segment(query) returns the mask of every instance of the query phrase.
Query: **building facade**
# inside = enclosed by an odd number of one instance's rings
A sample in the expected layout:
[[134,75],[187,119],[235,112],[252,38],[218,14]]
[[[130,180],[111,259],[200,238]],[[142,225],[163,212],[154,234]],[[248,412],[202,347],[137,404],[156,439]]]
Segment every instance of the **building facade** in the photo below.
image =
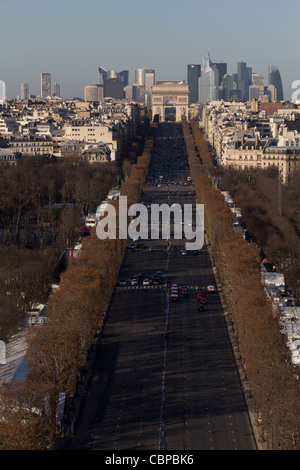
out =
[[26,82],[22,82],[21,85],[21,99],[23,100],[27,100],[29,97],[29,84]]
[[210,53],[209,53],[203,57],[203,69],[201,75],[199,79],[199,88],[198,95],[200,103],[218,100],[219,96],[219,72],[217,68],[213,65],[210,59]]
[[86,102],[102,102],[104,97],[103,92],[104,88],[100,85],[96,84],[90,84],[92,85],[87,85],[84,90],[84,97]]
[[49,73],[42,73],[41,76],[41,97],[43,98],[47,98],[51,97],[51,74]]
[[272,85],[275,87],[278,101],[283,101],[284,97],[283,96],[283,89],[281,77],[280,73],[277,67],[271,64],[268,68],[268,85]]
[[199,64],[189,64],[187,67],[187,80],[189,87],[190,92],[189,97],[189,105],[198,103],[199,99],[198,92],[198,82],[201,75],[201,65]]

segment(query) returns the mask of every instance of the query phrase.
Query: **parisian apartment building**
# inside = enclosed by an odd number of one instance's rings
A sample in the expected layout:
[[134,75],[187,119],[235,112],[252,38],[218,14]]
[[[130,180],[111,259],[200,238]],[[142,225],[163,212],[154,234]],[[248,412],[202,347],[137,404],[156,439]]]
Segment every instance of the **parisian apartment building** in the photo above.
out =
[[256,100],[246,102],[232,102],[216,101],[203,104],[201,126],[203,126],[206,137],[214,149],[218,163],[229,169],[248,171],[256,169],[265,169],[271,166],[277,166],[282,182],[288,182],[293,172],[300,164],[300,110],[297,105],[280,103],[264,104]]

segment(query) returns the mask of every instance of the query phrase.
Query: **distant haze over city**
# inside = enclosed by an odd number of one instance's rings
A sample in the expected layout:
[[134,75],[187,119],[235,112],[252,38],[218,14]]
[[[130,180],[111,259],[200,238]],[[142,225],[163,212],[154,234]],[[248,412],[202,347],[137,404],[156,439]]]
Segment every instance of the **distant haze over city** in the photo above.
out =
[[84,86],[97,82],[97,69],[99,65],[112,70],[129,70],[129,83],[134,83],[134,69],[145,67],[155,69],[157,80],[187,80],[187,64],[201,64],[203,56],[210,50],[212,62],[226,62],[229,74],[237,73],[237,62],[246,62],[253,72],[265,77],[267,83],[269,65],[275,65],[281,73],[285,100],[292,99],[292,81],[300,79],[300,68],[298,64],[297,38],[299,3],[293,0],[286,5],[276,0],[261,2],[254,0],[250,4],[233,0],[226,2],[220,0],[212,3],[195,0],[184,2],[176,0],[154,0],[143,10],[138,0],[101,2],[94,0],[87,0],[83,3],[78,0],[60,2],[55,0],[48,4],[42,4],[36,0],[10,2],[3,0],[1,4],[2,21],[2,38],[9,38],[4,45],[0,78],[6,83],[7,98],[15,98],[21,94],[21,82],[29,83],[29,94],[40,95],[40,77],[43,72],[51,72],[52,84],[60,84],[61,95],[65,98],[84,97]]

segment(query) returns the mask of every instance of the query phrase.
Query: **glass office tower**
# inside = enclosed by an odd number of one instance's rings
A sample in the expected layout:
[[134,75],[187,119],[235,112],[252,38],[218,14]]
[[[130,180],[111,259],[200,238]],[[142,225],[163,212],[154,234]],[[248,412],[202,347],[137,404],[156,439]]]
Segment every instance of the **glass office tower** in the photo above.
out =
[[268,68],[268,85],[274,85],[277,91],[277,100],[279,101],[283,101],[284,97],[283,96],[283,89],[281,77],[280,73],[277,67],[271,64]]
[[199,102],[204,102],[218,100],[219,96],[219,72],[217,68],[213,65],[210,59],[210,55],[209,53],[203,57],[203,70],[200,78],[199,79],[199,93],[198,91]]
[[201,65],[199,64],[189,64],[187,68],[187,80],[189,87],[190,94],[189,95],[189,105],[197,103],[199,101],[198,92],[198,84],[199,78],[201,75]]

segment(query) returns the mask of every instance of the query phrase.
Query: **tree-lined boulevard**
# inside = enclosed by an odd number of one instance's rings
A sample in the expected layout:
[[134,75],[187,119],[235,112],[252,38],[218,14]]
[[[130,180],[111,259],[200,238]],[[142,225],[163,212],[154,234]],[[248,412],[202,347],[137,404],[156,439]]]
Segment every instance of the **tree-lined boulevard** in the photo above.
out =
[[[152,276],[158,271],[166,274],[169,282],[189,287],[189,294],[181,295],[179,303],[170,301],[170,285],[133,286],[117,286],[105,327],[92,382],[75,432],[68,444],[67,449],[146,450],[254,449],[256,446],[247,410],[218,292],[208,293],[208,303],[205,311],[197,311],[196,286],[216,285],[207,246],[197,256],[190,251],[185,257],[181,253],[185,240],[170,240],[170,244],[177,250],[167,250],[168,242],[164,240],[141,240],[147,247],[152,246],[158,251],[141,249],[134,251],[127,251],[118,278],[130,281],[133,274],[145,272]],[[163,175],[163,183],[153,185],[149,184],[144,188],[142,199],[144,203],[194,203],[193,186],[180,184],[186,182],[189,175],[186,153],[180,126],[170,124],[160,126],[155,141],[155,147],[149,168],[148,181],[157,180]]]

